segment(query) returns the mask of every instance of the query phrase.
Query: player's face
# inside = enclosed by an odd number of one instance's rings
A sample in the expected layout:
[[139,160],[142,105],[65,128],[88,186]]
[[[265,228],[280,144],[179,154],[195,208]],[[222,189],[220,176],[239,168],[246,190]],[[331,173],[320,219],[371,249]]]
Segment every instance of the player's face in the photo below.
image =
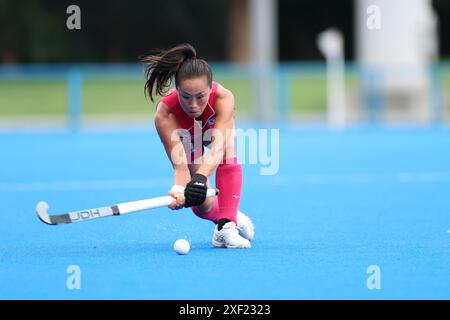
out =
[[207,105],[211,89],[208,83],[208,80],[206,76],[199,77],[188,79],[184,79],[180,82],[178,87],[179,99],[180,104],[186,114],[188,114],[191,118],[195,119],[202,115],[203,112]]

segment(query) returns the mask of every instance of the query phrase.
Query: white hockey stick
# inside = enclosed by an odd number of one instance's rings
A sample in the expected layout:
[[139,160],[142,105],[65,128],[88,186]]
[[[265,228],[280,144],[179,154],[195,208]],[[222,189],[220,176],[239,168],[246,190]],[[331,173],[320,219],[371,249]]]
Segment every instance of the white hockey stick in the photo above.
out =
[[[157,208],[167,206],[172,202],[174,198],[170,196],[165,196],[143,200],[128,202],[105,207],[76,211],[63,214],[49,215],[48,213],[49,205],[43,201],[39,202],[36,207],[36,211],[39,219],[43,222],[50,225],[55,225],[64,224],[88,220],[111,216],[121,215]],[[219,191],[216,189],[208,189],[207,193],[207,197],[211,197],[217,195]]]

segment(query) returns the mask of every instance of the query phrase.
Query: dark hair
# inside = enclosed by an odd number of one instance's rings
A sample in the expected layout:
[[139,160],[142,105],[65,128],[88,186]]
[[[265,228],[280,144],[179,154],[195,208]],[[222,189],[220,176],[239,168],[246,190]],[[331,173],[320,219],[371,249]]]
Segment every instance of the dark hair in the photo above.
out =
[[212,70],[208,63],[204,60],[198,57],[195,48],[189,44],[181,44],[167,50],[161,50],[157,53],[144,56],[140,58],[141,62],[146,63],[145,76],[146,82],[144,88],[145,94],[153,101],[154,94],[164,95],[168,90],[174,78],[177,88],[181,80],[206,75],[210,88],[212,84]]

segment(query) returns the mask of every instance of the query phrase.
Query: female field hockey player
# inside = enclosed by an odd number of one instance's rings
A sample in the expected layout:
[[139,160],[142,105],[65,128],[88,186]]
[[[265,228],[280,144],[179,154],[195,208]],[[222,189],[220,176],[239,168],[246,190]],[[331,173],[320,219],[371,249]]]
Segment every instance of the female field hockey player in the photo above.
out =
[[[152,101],[155,94],[163,97],[156,106],[155,126],[162,143],[174,169],[174,183],[169,193],[174,199],[169,206],[173,211],[186,207],[192,207],[192,211],[199,217],[213,222],[215,226],[212,242],[214,247],[239,248],[250,248],[254,233],[252,221],[244,214],[238,210],[242,184],[242,168],[236,157],[235,146],[234,115],[234,98],[231,92],[218,83],[212,80],[212,70],[208,63],[197,55],[196,50],[190,44],[184,44],[141,58],[146,65],[146,78],[145,91]],[[215,184],[219,191],[219,196],[207,198],[206,194],[210,184],[210,177],[215,173]],[[175,88],[168,92],[166,91],[174,80]],[[205,153],[204,146],[209,146],[209,151]]]

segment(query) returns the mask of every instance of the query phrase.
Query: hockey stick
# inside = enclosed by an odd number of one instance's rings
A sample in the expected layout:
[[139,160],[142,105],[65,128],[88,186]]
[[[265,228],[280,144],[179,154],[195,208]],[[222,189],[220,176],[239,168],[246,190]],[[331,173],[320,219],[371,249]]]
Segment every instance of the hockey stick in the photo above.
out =
[[[76,211],[63,214],[49,215],[48,213],[49,205],[43,201],[39,202],[36,207],[36,211],[39,219],[43,222],[50,225],[55,225],[64,224],[88,220],[111,216],[121,215],[167,206],[175,199],[171,196],[165,196],[143,200],[128,202],[105,207]],[[208,189],[207,193],[207,197],[211,197],[217,195],[219,191],[216,189]]]

